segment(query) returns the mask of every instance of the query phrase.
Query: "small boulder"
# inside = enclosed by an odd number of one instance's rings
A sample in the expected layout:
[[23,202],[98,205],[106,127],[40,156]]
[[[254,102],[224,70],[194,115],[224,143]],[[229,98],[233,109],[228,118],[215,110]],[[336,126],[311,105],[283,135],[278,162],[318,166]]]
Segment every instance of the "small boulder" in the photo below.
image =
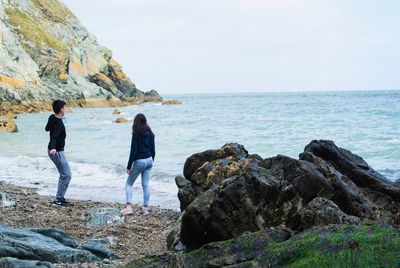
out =
[[16,124],[14,120],[7,119],[9,120],[1,120],[0,123],[0,132],[13,133],[19,132]]
[[17,117],[17,115],[10,111],[5,114],[0,114],[0,118],[9,119],[16,119]]
[[112,208],[99,208],[86,212],[85,216],[87,221],[87,225],[92,227],[96,227],[108,224],[118,224],[120,225],[126,223],[124,222],[125,218],[122,212],[116,209]]
[[9,194],[2,192],[0,192],[0,208],[9,207],[9,206],[13,206],[15,205],[15,201]]
[[112,112],[112,114],[117,115],[121,114],[122,113],[121,110],[117,109],[114,109]]
[[181,100],[177,100],[177,99],[175,100],[170,100],[164,101],[163,100],[162,105],[179,105],[183,103]]
[[123,117],[120,117],[116,119],[115,122],[116,123],[126,123],[130,121],[128,119]]

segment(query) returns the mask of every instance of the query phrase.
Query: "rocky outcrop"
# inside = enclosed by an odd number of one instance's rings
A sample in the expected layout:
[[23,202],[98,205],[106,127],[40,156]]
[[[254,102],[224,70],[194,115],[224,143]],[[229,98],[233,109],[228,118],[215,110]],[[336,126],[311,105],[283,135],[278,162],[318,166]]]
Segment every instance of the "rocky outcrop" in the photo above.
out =
[[0,114],[11,110],[16,113],[49,110],[51,100],[58,98],[65,100],[72,106],[112,106],[123,105],[145,101],[161,101],[162,99],[156,91],[144,92],[140,91],[129,77],[124,73],[120,64],[114,59],[111,51],[97,43],[96,37],[89,32],[69,9],[60,0],[0,0]]
[[[112,258],[112,253],[98,245],[82,246],[84,247],[79,246],[73,238],[61,230],[50,228],[44,228],[32,229],[28,228],[20,229],[9,227],[4,225],[0,225],[0,258],[5,257],[15,258],[21,260],[34,260],[39,262],[64,263],[76,263],[102,261],[104,257]],[[41,265],[47,265],[42,263]],[[9,262],[13,260],[8,260]]]
[[184,177],[177,176],[176,180],[179,190],[178,196],[181,203],[182,215],[168,238],[169,249],[195,249],[211,242],[227,240],[248,232],[255,232],[268,227],[284,226],[295,232],[301,232],[314,226],[321,226],[333,224],[383,223],[400,226],[400,206],[397,201],[400,197],[400,188],[370,167],[363,159],[347,150],[338,147],[331,141],[312,141],[297,160],[283,155],[264,159],[257,155],[251,155],[239,144],[228,144],[217,150],[210,150],[188,157],[184,167]]

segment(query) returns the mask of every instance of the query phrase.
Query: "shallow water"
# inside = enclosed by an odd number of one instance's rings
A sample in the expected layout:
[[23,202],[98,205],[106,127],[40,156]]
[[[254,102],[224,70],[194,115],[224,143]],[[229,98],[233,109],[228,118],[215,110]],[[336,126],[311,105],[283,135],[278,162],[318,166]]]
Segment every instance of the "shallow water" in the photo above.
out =
[[[217,148],[228,142],[243,143],[250,153],[256,153],[264,157],[282,154],[297,158],[307,144],[314,139],[333,139],[338,146],[346,148],[361,156],[374,168],[392,180],[400,178],[400,91],[369,92],[272,93],[242,94],[186,95],[165,96],[166,99],[178,98],[183,100],[183,105],[164,106],[156,103],[120,108],[123,112],[122,116],[132,118],[139,112],[146,114],[156,136],[157,155],[150,187],[152,195],[150,203],[166,208],[178,209],[179,204],[174,178],[177,174],[181,174],[185,160],[192,154],[208,149]],[[99,108],[83,109],[73,108],[74,112],[66,115],[67,139],[66,153],[73,172],[73,178],[67,197],[73,198],[124,202],[125,171],[130,147],[131,124],[116,124],[112,121],[117,117],[111,113],[114,108]],[[44,129],[49,113],[19,115],[17,122],[20,132],[15,134],[0,133],[0,180],[20,185],[40,188],[41,194],[53,194],[57,183],[57,174],[53,165],[47,156],[48,135]],[[142,195],[138,178],[134,196],[135,202],[141,202]]]

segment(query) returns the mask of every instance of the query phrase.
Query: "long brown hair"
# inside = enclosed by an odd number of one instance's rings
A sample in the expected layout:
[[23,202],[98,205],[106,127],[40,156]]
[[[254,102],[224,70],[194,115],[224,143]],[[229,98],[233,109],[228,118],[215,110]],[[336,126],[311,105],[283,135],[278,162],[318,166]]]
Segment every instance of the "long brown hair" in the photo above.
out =
[[133,133],[135,133],[140,136],[141,136],[148,131],[153,132],[147,123],[147,120],[145,116],[145,115],[140,113],[135,116],[133,125],[132,130],[133,128]]

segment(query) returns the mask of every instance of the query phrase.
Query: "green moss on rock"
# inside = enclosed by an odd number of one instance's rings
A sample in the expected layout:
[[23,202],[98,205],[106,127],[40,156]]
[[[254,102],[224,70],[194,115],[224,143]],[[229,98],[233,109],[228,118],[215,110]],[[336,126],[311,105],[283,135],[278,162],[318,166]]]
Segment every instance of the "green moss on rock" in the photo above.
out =
[[400,230],[391,227],[375,225],[371,226],[354,226],[332,225],[310,229],[282,242],[282,236],[272,236],[268,231],[264,231],[248,234],[226,241],[208,244],[197,250],[180,254],[172,253],[140,259],[132,262],[125,268],[144,267],[178,267],[177,263],[184,267],[223,267],[233,265],[237,267],[361,267],[400,267]]
[[66,24],[67,22],[67,18],[68,16],[72,17],[76,17],[75,16],[64,4],[57,0],[32,0],[33,4],[42,11],[43,15],[49,20],[53,22],[56,22]]
[[25,38],[33,43],[38,47],[45,46],[62,52],[67,51],[67,45],[63,42],[58,39],[50,33],[44,30],[44,27],[34,18],[25,13],[19,9],[15,8],[7,8],[6,11],[7,17],[7,21],[14,26],[17,31]]

